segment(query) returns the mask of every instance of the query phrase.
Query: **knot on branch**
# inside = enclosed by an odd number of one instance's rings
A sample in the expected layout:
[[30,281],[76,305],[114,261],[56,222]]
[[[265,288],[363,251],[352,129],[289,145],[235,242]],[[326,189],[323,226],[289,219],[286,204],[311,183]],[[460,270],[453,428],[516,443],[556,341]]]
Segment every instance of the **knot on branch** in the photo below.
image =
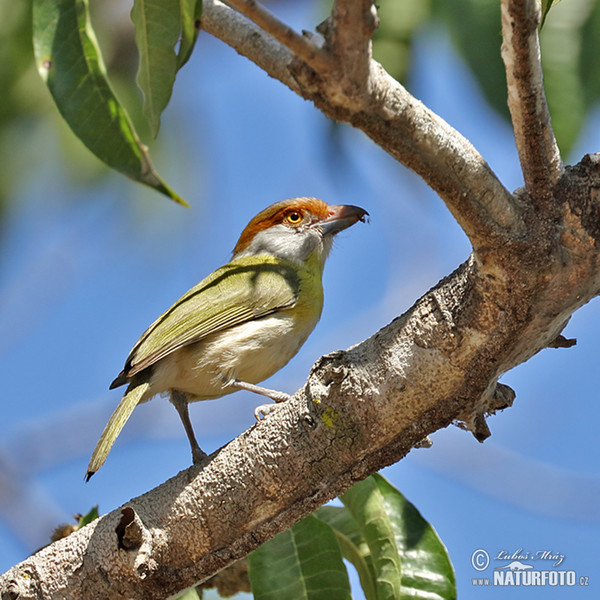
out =
[[144,535],[145,529],[140,519],[132,507],[124,507],[121,511],[122,515],[121,519],[115,529],[118,539],[119,548],[129,551],[136,550],[141,547],[144,540]]
[[1,600],[18,600],[21,594],[21,588],[19,584],[16,580],[11,580],[3,591],[2,590]]
[[567,338],[560,334],[546,346],[549,348],[556,348],[554,349],[563,348],[570,348],[577,344],[577,340],[574,338]]
[[498,411],[508,408],[513,404],[516,394],[509,386],[499,383],[492,388],[493,392],[486,391],[470,414],[463,417],[463,422],[457,425],[463,429],[470,431],[477,440],[482,443],[492,435],[485,418],[494,414]]
[[325,355],[319,358],[312,367],[309,376],[309,381],[316,377],[324,386],[339,385],[345,379],[347,371],[345,360],[346,352],[339,350]]
[[157,563],[153,555],[154,550],[152,542],[153,537],[136,512],[131,506],[127,506],[121,509],[121,518],[115,529],[117,535],[119,548],[127,552],[126,559],[136,575],[141,581],[150,576],[157,568]]

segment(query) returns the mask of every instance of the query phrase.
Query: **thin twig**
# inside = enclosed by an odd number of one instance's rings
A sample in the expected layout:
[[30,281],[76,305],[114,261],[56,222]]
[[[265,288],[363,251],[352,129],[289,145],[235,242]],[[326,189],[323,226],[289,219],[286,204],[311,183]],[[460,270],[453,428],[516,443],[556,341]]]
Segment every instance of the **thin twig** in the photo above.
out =
[[308,38],[298,33],[293,29],[278,19],[271,13],[254,0],[228,0],[227,3],[238,11],[260,28],[272,36],[299,58],[318,71],[330,69],[332,62],[326,53]]
[[371,59],[371,38],[377,27],[379,22],[373,0],[335,0],[332,11],[331,23],[326,48],[334,55],[343,67],[345,74],[352,83],[360,88],[365,90],[369,69],[369,63]]
[[551,123],[544,89],[537,27],[540,19],[540,10],[537,0],[502,0],[502,56],[506,68],[508,92],[508,104],[512,119],[515,138],[527,191],[536,202],[547,203],[552,196],[552,187],[563,174],[563,166]]

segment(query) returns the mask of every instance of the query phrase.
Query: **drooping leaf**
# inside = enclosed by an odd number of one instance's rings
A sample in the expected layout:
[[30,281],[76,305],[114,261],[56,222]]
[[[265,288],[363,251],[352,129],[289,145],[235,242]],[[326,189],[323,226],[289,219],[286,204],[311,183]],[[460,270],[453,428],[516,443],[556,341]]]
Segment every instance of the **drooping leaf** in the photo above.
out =
[[324,506],[315,511],[314,516],[326,522],[335,531],[343,557],[353,565],[357,572],[366,600],[377,600],[376,578],[369,549],[355,521],[345,507]]
[[446,549],[444,545],[433,528],[410,502],[381,475],[375,473],[372,477],[382,498],[385,509],[394,531],[396,544],[402,560],[402,598],[421,598],[429,600],[438,599],[450,600],[456,598],[456,587],[454,571]]
[[[378,598],[386,597],[396,599],[421,598],[425,600],[452,600],[456,598],[455,576],[446,549],[434,530],[411,503],[381,476],[377,474],[358,484],[341,497],[354,523],[338,510],[319,513],[337,531],[345,535],[362,554],[367,564],[371,564],[378,582],[387,574],[387,585],[377,587]],[[390,576],[397,578],[398,568],[394,565],[401,562],[401,588],[391,596],[388,591],[394,586]],[[356,531],[358,530],[366,543],[361,543]],[[398,555],[397,559],[393,559],[394,548]]]
[[387,514],[383,496],[379,490],[374,477],[370,477],[358,483],[340,497],[345,507],[356,522],[359,530],[368,546],[375,575],[375,585],[378,600],[397,600],[401,597],[402,577],[402,569],[401,560],[396,543],[392,522]]
[[289,529],[264,544],[249,555],[249,576],[255,600],[347,600],[351,597],[349,581],[335,533],[327,524],[311,515],[309,515]]
[[140,141],[127,114],[116,98],[107,80],[102,59],[90,21],[87,0],[33,0],[33,24],[34,50],[38,71],[47,85],[62,116],[79,139],[99,158],[109,166],[135,180],[154,188],[179,203],[186,204],[159,176],[152,164],[146,148]]
[[144,95],[143,112],[149,124],[152,135],[156,137],[160,124],[160,116],[167,105],[171,96],[177,70],[177,57],[175,49],[181,30],[180,5],[178,0],[134,0],[131,17],[135,27],[135,35],[140,59],[137,82]]
[[[318,585],[311,592],[306,585],[308,580],[333,582],[338,577],[345,582],[347,578],[340,572],[334,578],[328,554],[334,559],[336,573],[340,567],[340,555],[354,565],[357,570],[366,600],[394,599],[455,600],[456,592],[454,572],[445,548],[432,527],[404,497],[379,474],[357,484],[342,497],[345,507],[322,507],[288,531],[276,537],[250,556],[250,577],[255,598],[271,600],[293,598],[331,598],[331,590],[327,589],[325,595],[317,595]],[[316,528],[314,521],[321,521],[321,528]],[[337,544],[333,544],[332,533],[337,537]],[[310,569],[304,566],[309,558]]]
[[178,70],[189,60],[197,39],[200,29],[200,21],[202,13],[203,0],[180,0],[181,24],[181,36],[177,58],[177,68]]

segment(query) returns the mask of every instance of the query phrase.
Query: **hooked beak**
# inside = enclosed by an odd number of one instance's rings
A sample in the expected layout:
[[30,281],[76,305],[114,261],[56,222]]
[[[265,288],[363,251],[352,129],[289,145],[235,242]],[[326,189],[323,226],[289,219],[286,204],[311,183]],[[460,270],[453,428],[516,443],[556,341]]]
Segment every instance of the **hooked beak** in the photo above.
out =
[[324,235],[334,235],[356,223],[358,221],[366,222],[366,217],[370,216],[367,211],[359,207],[351,205],[334,205],[329,207],[330,215],[319,223]]

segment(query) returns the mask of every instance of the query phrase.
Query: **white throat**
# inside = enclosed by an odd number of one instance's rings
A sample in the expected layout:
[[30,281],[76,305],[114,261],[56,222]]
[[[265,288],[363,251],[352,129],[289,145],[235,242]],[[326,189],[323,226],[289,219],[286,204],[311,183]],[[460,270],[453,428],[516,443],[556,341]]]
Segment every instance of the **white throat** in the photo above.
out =
[[314,226],[310,226],[294,229],[281,225],[275,225],[265,230],[259,231],[243,251],[233,257],[236,258],[261,254],[268,254],[287,261],[303,264],[315,252],[323,265],[332,245],[333,237],[328,235],[323,236],[320,230]]

